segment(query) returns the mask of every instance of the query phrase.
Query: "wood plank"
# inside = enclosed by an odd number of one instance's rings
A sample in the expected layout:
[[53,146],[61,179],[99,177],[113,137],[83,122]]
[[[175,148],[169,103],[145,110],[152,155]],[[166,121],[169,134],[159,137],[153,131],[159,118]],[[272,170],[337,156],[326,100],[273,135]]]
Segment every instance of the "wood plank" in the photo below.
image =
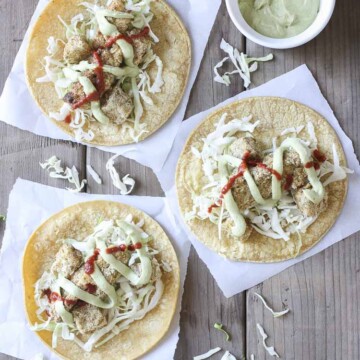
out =
[[[247,292],[247,356],[253,353],[256,359],[270,359],[263,349],[256,328],[256,322],[262,323],[269,336],[268,345],[274,345],[281,357],[288,360],[295,359],[358,359],[360,355],[359,333],[360,325],[360,311],[357,299],[359,290],[359,233],[337,244],[315,256],[289,269]],[[332,107],[342,127],[353,141],[356,153],[360,155],[360,147],[358,114],[360,113],[360,63],[359,59],[360,47],[358,36],[360,29],[359,23],[360,5],[356,0],[344,0],[337,4],[334,15],[330,23],[320,36],[303,47],[284,51],[274,51],[275,61],[261,65],[261,70],[254,74],[254,84],[258,85],[300,65],[306,63],[318,81],[322,91]],[[291,313],[282,319],[274,319],[263,307],[257,298],[253,296],[254,290],[262,293],[275,307],[280,308],[282,303],[290,305]],[[266,54],[270,51],[247,40],[246,48],[247,54],[256,56]]]
[[[181,330],[175,360],[190,359],[194,356],[206,352],[211,348],[219,346],[230,351],[240,360],[245,353],[245,292],[229,299],[225,298],[215,283],[212,277],[194,250],[193,248],[190,256],[181,316]],[[219,48],[222,38],[242,50],[244,45],[244,40],[232,23],[226,11],[225,2],[220,9],[213,28],[197,79],[192,91],[185,118],[211,107],[237,94],[243,89],[242,82],[237,78],[229,87],[213,82],[213,68],[225,55]],[[223,334],[213,328],[215,321],[225,325],[234,338],[230,343],[225,342]],[[221,359],[216,354],[213,359]],[[230,63],[225,70],[232,68]]]
[[[55,179],[51,179],[45,171],[37,164],[55,154],[61,159],[63,159],[65,165],[74,165],[78,168],[81,177],[85,175],[85,148],[68,142],[53,140],[31,134],[0,122],[0,166],[1,170],[0,175],[0,213],[5,215],[7,208],[9,194],[15,181],[19,177],[49,185],[64,188],[65,184],[65,180]],[[28,23],[37,3],[37,0],[20,0],[14,1],[0,0],[0,35],[0,48],[2,56],[0,71],[0,89],[2,89],[6,78],[12,66],[13,61],[28,25]],[[0,242],[2,241],[5,224],[0,221]],[[0,354],[0,360],[4,360],[15,359],[6,355]]]

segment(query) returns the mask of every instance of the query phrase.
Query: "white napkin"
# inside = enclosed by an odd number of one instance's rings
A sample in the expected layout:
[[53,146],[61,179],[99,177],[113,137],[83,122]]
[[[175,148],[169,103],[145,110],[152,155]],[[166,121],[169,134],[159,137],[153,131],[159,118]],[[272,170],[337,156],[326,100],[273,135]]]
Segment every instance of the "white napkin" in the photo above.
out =
[[178,159],[186,140],[193,129],[210,113],[216,109],[236,100],[254,96],[278,96],[294,100],[309,106],[323,115],[337,132],[345,151],[349,168],[355,170],[354,174],[349,176],[349,183],[348,196],[343,209],[336,223],[327,235],[313,248],[298,258],[274,264],[260,264],[240,262],[233,262],[225,259],[210,250],[200,243],[187,229],[186,225],[180,220],[199,255],[206,264],[226,297],[230,297],[263,281],[280,272],[288,267],[305,259],[360,230],[359,214],[360,210],[360,167],[351,141],[341,128],[328,103],[321,93],[318,85],[306,65],[302,65],[294,70],[274,79],[263,85],[249,91],[244,92],[224,102],[213,108],[196,115],[182,123],[176,141],[162,170],[157,175],[170,203],[176,217],[180,219],[180,215],[174,187],[175,170]]
[[[96,147],[102,150],[123,155],[155,170],[159,171],[163,165],[172,145],[180,124],[183,119],[190,94],[191,89],[196,77],[206,45],[220,5],[222,0],[168,0],[169,4],[175,9],[186,26],[192,41],[192,64],[188,84],[181,103],[169,121],[160,129],[150,137],[139,144],[111,147]],[[68,135],[64,133],[43,115],[28,91],[24,73],[24,60],[29,36],[32,26],[49,0],[40,0],[31,21],[23,42],[17,55],[12,69],[6,82],[0,101],[0,120],[24,130],[30,131],[36,134],[56,139],[76,141]]]
[[[47,359],[58,359],[58,357],[51,353],[28,327],[25,317],[23,299],[21,274],[20,269],[24,247],[31,233],[45,220],[53,214],[75,203],[94,200],[108,200],[117,201],[131,205],[140,209],[155,219],[164,229],[170,238],[178,256],[181,270],[181,291],[179,299],[181,300],[186,272],[190,246],[190,242],[185,240],[186,236],[176,222],[169,209],[166,198],[104,195],[74,194],[70,192],[19,179],[18,179],[10,194],[5,233],[1,250],[0,267],[0,352],[22,359],[31,359],[35,354],[44,353]],[[168,360],[173,358],[178,340],[181,302],[180,300],[169,332],[161,342],[147,355],[141,358],[148,360]]]

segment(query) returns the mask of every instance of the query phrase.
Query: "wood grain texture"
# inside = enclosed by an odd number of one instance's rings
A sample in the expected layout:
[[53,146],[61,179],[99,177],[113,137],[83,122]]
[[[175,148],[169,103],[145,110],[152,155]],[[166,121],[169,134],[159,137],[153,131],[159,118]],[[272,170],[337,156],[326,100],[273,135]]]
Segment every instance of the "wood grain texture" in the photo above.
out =
[[[269,335],[268,344],[275,347],[281,358],[288,360],[301,359],[331,360],[336,359],[360,359],[359,335],[360,325],[360,309],[358,300],[360,284],[359,277],[360,235],[356,234],[313,257],[285,271],[247,292],[247,357],[254,353],[256,359],[271,359],[263,348],[256,327],[258,321]],[[275,61],[263,64],[260,71],[254,74],[254,85],[258,85],[295,68],[301,64],[306,63],[318,81],[321,90],[333,109],[343,129],[353,141],[356,154],[360,156],[360,146],[359,137],[360,125],[358,118],[360,111],[360,60],[359,22],[360,4],[357,0],[343,0],[338,2],[332,19],[324,31],[315,39],[306,45],[295,49],[283,51],[274,51]],[[291,313],[283,318],[273,319],[271,315],[253,295],[254,291],[260,292],[277,308],[281,308],[283,303],[289,306]],[[247,53],[254,56],[266,54],[270,51],[247,40],[246,45]]]
[[[194,356],[206,352],[211,348],[219,346],[230,350],[239,360],[245,353],[245,292],[229,299],[224,297],[206,268],[193,249],[190,256],[181,316],[181,326],[180,337],[175,358],[177,360],[190,359]],[[243,88],[242,82],[237,78],[229,87],[213,82],[213,68],[225,55],[219,48],[222,37],[242,51],[244,47],[244,39],[239,33],[228,17],[225,2],[220,9],[210,36],[208,43],[196,81],[191,94],[190,101],[187,108],[185,119],[193,115],[209,108],[239,93]],[[233,339],[231,343],[226,342],[222,333],[212,328],[215,322],[223,323],[232,335]],[[214,359],[222,357],[217,354]]]
[[[268,344],[274,346],[284,360],[360,359],[360,306],[357,300],[360,295],[360,235],[357,234],[249,290],[230,299],[225,299],[210,274],[193,249],[190,256],[181,316],[181,332],[175,360],[187,360],[216,346],[231,350],[238,359],[255,354],[256,359],[271,359],[264,351],[256,329],[256,322],[262,323],[269,336]],[[329,25],[319,37],[305,46],[292,50],[274,51],[275,61],[260,65],[258,72],[253,75],[253,86],[259,85],[304,63],[309,66],[344,129],[354,142],[355,152],[360,155],[359,128],[358,115],[360,111],[360,48],[359,33],[360,3],[356,0],[339,0],[334,15]],[[64,180],[51,179],[36,163],[56,154],[68,165],[76,165],[82,176],[87,176],[86,164],[92,165],[102,176],[105,185],[99,186],[89,177],[88,192],[117,194],[105,169],[105,164],[111,155],[92,148],[87,148],[70,143],[42,138],[0,123],[0,213],[4,213],[7,207],[8,195],[16,178],[21,177],[53,186],[64,187]],[[231,23],[224,4],[222,4],[207,46],[199,73],[192,91],[185,118],[211,107],[243,90],[242,82],[236,77],[229,88],[213,82],[213,66],[225,55],[218,49],[222,37],[233,45],[251,55],[263,55],[270,51],[243,39]],[[0,90],[2,88],[38,0],[0,0],[0,48],[2,55],[0,62]],[[129,174],[137,180],[135,195],[164,196],[159,184],[151,170],[120,156],[115,164],[121,174]],[[279,310],[285,305],[291,309],[291,314],[279,319],[273,319],[254,295],[255,291],[263,294],[270,304]],[[215,322],[222,322],[233,336],[232,343],[226,343],[222,334],[212,327]],[[0,360],[13,359],[0,353]],[[0,238],[5,224],[0,222]],[[212,358],[218,360],[222,356],[218,354]]]

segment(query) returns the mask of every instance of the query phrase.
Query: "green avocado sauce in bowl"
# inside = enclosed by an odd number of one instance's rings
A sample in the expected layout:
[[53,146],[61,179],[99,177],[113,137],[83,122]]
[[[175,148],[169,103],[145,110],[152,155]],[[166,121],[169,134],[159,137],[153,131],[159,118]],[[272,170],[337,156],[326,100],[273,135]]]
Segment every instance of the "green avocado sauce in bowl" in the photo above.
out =
[[238,0],[240,11],[246,22],[255,30],[262,35],[274,38],[287,38],[295,36],[306,30],[315,20],[318,14],[320,5],[320,0]]
[[328,23],[334,11],[336,0],[225,0],[228,12],[234,24],[242,34],[252,41],[258,44],[269,48],[278,49],[284,49],[293,48],[305,44],[317,36],[325,27]]

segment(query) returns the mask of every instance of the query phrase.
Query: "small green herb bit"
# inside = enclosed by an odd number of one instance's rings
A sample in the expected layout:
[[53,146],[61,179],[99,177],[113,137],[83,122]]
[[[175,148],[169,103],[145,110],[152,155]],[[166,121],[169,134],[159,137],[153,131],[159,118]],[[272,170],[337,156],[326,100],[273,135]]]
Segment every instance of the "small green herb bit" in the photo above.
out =
[[226,337],[226,341],[230,341],[230,336],[228,332],[224,330],[223,325],[224,324],[219,323],[215,323],[214,326],[214,328],[218,330],[223,332],[224,333]]

